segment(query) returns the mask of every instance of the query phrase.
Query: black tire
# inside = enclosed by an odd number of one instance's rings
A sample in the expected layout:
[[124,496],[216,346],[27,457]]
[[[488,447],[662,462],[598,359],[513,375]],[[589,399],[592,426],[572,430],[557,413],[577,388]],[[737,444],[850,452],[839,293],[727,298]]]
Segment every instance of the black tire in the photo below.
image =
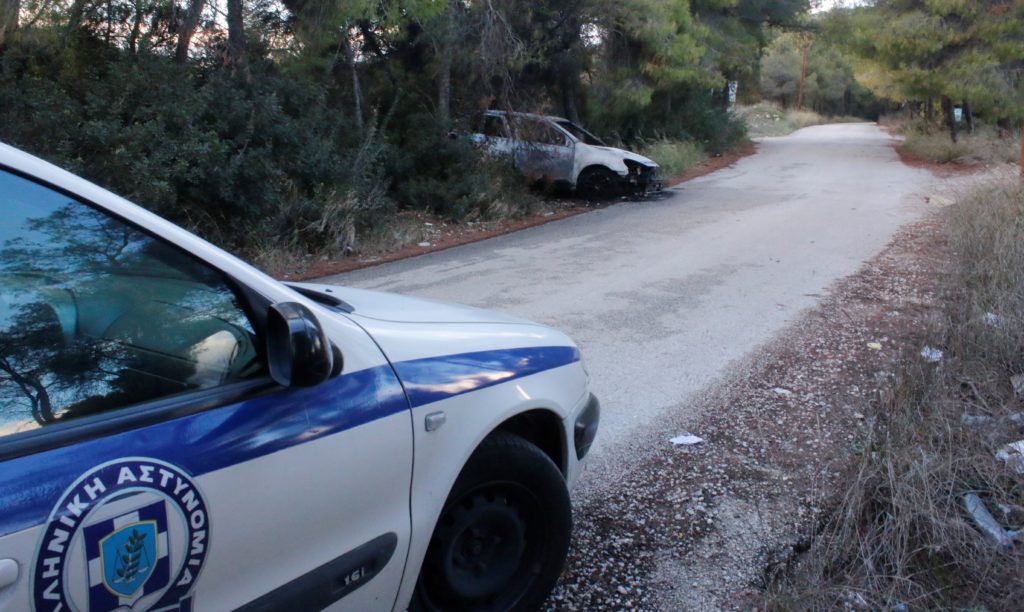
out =
[[595,201],[611,199],[621,195],[621,189],[618,175],[609,169],[604,167],[595,166],[587,168],[578,176],[576,189],[579,196],[590,201]]
[[551,591],[564,565],[568,550],[572,526],[570,502],[565,482],[559,469],[540,449],[518,436],[500,432],[491,435],[478,447],[461,472],[446,502],[432,536],[410,606],[411,612],[433,612],[445,610],[476,611],[535,610],[542,604]]

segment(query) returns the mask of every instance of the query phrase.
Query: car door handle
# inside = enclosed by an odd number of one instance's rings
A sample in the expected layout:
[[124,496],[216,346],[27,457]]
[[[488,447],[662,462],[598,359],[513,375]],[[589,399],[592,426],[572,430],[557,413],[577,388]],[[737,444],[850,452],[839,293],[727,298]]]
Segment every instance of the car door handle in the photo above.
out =
[[0,590],[1,590],[12,585],[17,581],[19,570],[17,562],[12,559],[0,559]]
[[435,431],[445,424],[446,420],[446,414],[442,411],[427,414],[424,420],[425,428],[427,432]]

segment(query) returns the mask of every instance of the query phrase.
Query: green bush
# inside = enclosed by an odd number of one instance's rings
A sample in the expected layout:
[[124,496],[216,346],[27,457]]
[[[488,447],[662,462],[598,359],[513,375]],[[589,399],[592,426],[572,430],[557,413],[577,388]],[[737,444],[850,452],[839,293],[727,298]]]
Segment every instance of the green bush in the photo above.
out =
[[342,249],[354,243],[356,235],[394,209],[385,194],[387,181],[380,166],[384,148],[355,139],[349,122],[332,107],[330,92],[303,79],[294,78],[267,64],[254,63],[252,70],[259,76],[246,83],[219,69],[188,71],[157,55],[131,55],[100,48],[83,37],[69,53],[60,53],[50,42],[30,39],[6,49],[0,64],[0,113],[19,120],[0,123],[0,138],[85,177],[227,247],[252,256],[272,246],[307,252]]
[[506,161],[492,159],[477,148],[472,141],[464,136],[453,137],[428,114],[419,114],[410,119],[408,129],[402,130],[403,138],[397,140],[392,150],[388,171],[393,180],[393,195],[400,208],[425,211],[453,220],[513,216],[525,208],[531,198],[523,184],[523,178],[513,175]]

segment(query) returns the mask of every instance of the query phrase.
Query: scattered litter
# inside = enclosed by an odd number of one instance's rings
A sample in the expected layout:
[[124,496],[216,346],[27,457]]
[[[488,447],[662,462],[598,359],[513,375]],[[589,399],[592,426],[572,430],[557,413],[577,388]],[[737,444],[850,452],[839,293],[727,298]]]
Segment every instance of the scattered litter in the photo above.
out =
[[928,202],[936,206],[941,207],[946,207],[952,205],[954,202],[954,200],[948,197],[939,195],[933,195],[929,198],[926,198],[926,202]]
[[965,494],[963,498],[965,507],[968,513],[974,521],[976,525],[988,539],[992,540],[997,546],[1008,549],[1012,548],[1013,543],[1011,538],[988,511],[983,501],[974,493]]
[[781,387],[777,387],[772,390],[775,394],[786,397],[793,395],[792,391]]
[[424,225],[427,227],[433,227],[434,224],[429,222],[425,222]]
[[1019,474],[1024,474],[1024,440],[1020,440],[1008,444],[999,449],[996,454],[996,458],[1004,462],[1012,469]]
[[843,593],[842,598],[851,608],[858,610],[870,610],[871,607],[863,596],[859,592],[847,590]]
[[991,312],[987,312],[984,316],[985,323],[991,326],[1000,326],[1002,323],[1002,317],[996,314]]
[[979,427],[991,423],[993,419],[989,416],[983,415],[973,415],[965,414],[960,418],[963,425],[971,427]]
[[554,214],[554,212],[550,211],[546,212],[542,215],[545,217],[553,216]]
[[418,243],[418,246],[423,247],[430,247],[432,243],[425,241],[423,242]]
[[669,441],[674,445],[694,445],[703,442],[703,439],[687,432],[672,438]]
[[865,417],[864,413],[858,412],[853,412],[853,417],[859,420],[863,420]]
[[938,363],[943,358],[943,351],[929,346],[926,346],[922,348],[920,355],[927,363]]
[[1018,396],[1024,395],[1024,374],[1018,374],[1010,377],[1010,381],[1015,394]]
[[882,344],[879,342],[869,342],[865,345],[869,348],[875,350],[882,350]]

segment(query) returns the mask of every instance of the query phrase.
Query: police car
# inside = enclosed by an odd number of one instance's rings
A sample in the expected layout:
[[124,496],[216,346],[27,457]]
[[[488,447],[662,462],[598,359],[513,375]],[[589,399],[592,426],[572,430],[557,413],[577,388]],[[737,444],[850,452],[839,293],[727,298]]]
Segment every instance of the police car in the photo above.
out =
[[0,144],[0,610],[105,612],[111,610],[492,610],[537,608],[547,596],[563,566],[572,526],[568,490],[579,474],[597,428],[599,408],[577,347],[559,331],[518,319],[467,307],[331,286],[281,284],[226,253],[135,205],[36,158]]

